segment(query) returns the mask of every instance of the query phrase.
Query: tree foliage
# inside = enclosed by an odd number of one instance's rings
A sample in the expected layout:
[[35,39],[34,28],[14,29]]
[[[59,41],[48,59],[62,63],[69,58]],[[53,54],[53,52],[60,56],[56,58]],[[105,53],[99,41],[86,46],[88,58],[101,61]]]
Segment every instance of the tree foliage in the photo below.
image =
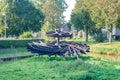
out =
[[54,28],[60,27],[61,23],[62,25],[63,17],[63,13],[65,10],[67,6],[65,2],[65,0],[48,0],[43,4],[42,9],[43,13],[44,11],[45,17],[45,22],[47,22],[47,21],[51,23],[52,27],[52,28],[56,29]]
[[[80,21],[81,20],[83,21],[85,20],[83,20],[78,16],[80,16],[80,12],[82,8],[83,9],[88,12],[92,21],[95,25],[96,30],[97,32],[97,29],[105,28],[107,27],[109,29],[110,37],[111,38],[110,41],[112,40],[112,27],[114,26],[116,26],[114,27],[119,26],[119,21],[120,11],[119,13],[120,9],[120,0],[76,0],[76,3],[75,8],[72,13],[71,17],[74,17],[70,19],[74,19],[73,21],[73,22],[76,27],[77,27],[76,23],[77,24],[81,25]],[[77,15],[73,14],[76,12]],[[84,17],[86,15],[85,13]],[[78,18],[80,18],[80,20],[79,20]],[[76,18],[76,21],[74,21],[75,20]],[[87,22],[90,23],[92,22]],[[81,28],[83,28],[82,26]],[[76,16],[73,16],[74,15]]]
[[[41,26],[40,27],[40,22],[38,21],[44,20],[44,17],[42,11],[40,9],[36,9],[36,7],[28,0],[2,0],[0,4],[1,4],[0,7],[0,15],[4,13],[6,13],[7,21],[6,20],[8,28],[7,29],[7,35],[15,35],[17,36],[24,32],[29,31],[35,31],[35,32],[40,30]],[[4,25],[3,21],[4,19],[4,17],[0,17],[1,20],[0,21],[1,25]]]
[[42,5],[42,10],[45,16],[44,23],[43,27],[41,29],[42,37],[46,40],[52,40],[54,39],[46,36],[46,32],[51,31],[49,30],[53,30],[59,27],[63,24],[64,18],[63,13],[67,7],[66,2],[65,4],[65,0],[45,0],[47,1],[43,3],[45,4]]
[[41,33],[42,39],[44,39],[48,41],[53,40],[51,37],[47,37],[46,35],[46,31],[47,32],[52,30],[52,24],[51,26],[50,22],[47,21],[43,26],[41,29]]
[[0,26],[0,36],[3,36],[4,32],[4,27],[2,26]]
[[76,29],[80,30],[84,30],[86,34],[86,41],[88,41],[88,32],[91,32],[92,29],[93,31],[94,23],[91,19],[91,17],[89,13],[86,8],[83,7],[82,0],[77,0],[75,8],[72,13],[71,18],[71,22],[75,25],[73,26],[77,28]]

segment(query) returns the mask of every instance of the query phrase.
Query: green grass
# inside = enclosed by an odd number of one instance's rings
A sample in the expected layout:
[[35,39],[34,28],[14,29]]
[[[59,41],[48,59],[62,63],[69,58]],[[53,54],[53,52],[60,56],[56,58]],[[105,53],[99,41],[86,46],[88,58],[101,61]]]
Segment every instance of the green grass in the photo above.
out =
[[36,56],[36,57],[29,58],[21,60],[16,61],[12,61],[8,62],[0,63],[0,80],[120,80],[120,61],[115,61],[103,60],[96,58],[95,58],[91,56],[87,56],[81,57],[82,59],[82,61],[77,61],[76,58],[66,58],[66,59],[64,62],[59,56],[58,58],[52,57],[51,60],[49,60],[45,57],[41,57],[41,58]]
[[[105,43],[96,43],[92,41],[91,41],[86,44],[89,44],[90,45],[91,51],[91,52],[100,54],[104,54],[107,55],[105,54],[110,55],[120,55],[120,42],[116,42],[110,43],[109,42]],[[8,48],[10,49],[0,49],[0,58],[4,57],[8,57],[21,56],[32,54],[25,49],[27,48],[10,48],[12,49]],[[76,40],[73,41],[78,42],[85,43],[84,41]],[[68,40],[71,41],[73,40]]]
[[108,43],[100,43],[94,44],[90,44],[91,51],[94,52],[101,54],[114,55],[120,55],[120,42],[115,42],[111,43],[107,42]]
[[[37,56],[20,60],[15,61],[11,61],[0,63],[0,80],[120,80],[120,42],[115,42],[111,44],[109,43],[97,43],[90,42],[89,44],[91,48],[91,53],[89,53],[85,56],[81,56],[82,61],[80,61],[76,60],[76,57],[70,58],[67,57],[66,60],[62,60],[62,58],[60,57],[51,57],[49,61],[46,56],[41,57],[37,57]],[[14,56],[19,55],[27,55],[31,53],[27,52],[25,48],[18,48],[16,49],[8,49],[0,50],[0,57]]]
[[11,48],[7,49],[0,49],[0,58],[10,57],[19,56],[30,55],[32,53],[30,53],[25,49],[27,48]]

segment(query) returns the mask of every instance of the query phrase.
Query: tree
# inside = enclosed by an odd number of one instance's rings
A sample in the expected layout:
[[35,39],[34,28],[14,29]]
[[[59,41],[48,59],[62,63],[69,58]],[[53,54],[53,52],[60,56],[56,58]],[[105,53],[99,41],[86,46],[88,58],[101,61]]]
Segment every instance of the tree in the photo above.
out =
[[70,20],[68,23],[67,21],[67,25],[70,30],[72,26],[72,22]]
[[99,1],[93,0],[91,0],[87,1],[89,0],[84,0],[83,3],[83,7],[86,8],[86,9],[89,13],[91,17],[91,18],[95,25],[94,30],[95,31],[92,31],[94,35],[95,40],[99,42],[104,41],[104,37],[102,33],[102,28],[105,28],[106,23],[105,22],[105,21],[107,17],[106,13],[105,12],[105,7],[103,5],[107,4],[105,2],[105,0],[97,0]]
[[42,11],[44,12],[45,16],[45,20],[43,21],[47,22],[47,21],[51,23],[52,27],[52,29],[54,29],[58,27],[60,27],[61,23],[62,25],[63,17],[63,12],[65,11],[66,7],[66,5],[65,0],[48,0],[43,4]]
[[118,1],[119,0],[111,0],[110,2],[106,2],[107,6],[106,9],[106,13],[108,17],[106,19],[106,25],[108,25],[109,29],[108,27],[109,35],[109,42],[112,42],[112,34],[113,24],[114,26],[117,22],[118,15],[117,12],[118,7],[117,9],[118,5],[117,7]]
[[93,30],[94,24],[91,19],[89,12],[84,8],[82,2],[84,1],[80,0],[77,0],[75,7],[75,8],[72,13],[71,17],[71,21],[74,25],[76,28],[76,29],[80,30],[84,30],[86,34],[85,36],[86,40],[87,43],[88,40],[88,32],[91,32],[92,28]]
[[[75,12],[76,10],[76,12],[80,11],[81,8],[87,11],[89,14],[91,18],[91,19],[95,24],[96,31],[100,30],[100,33],[102,29],[102,28],[106,28],[106,27],[108,28],[108,32],[110,33],[109,41],[112,42],[112,29],[114,25],[116,28],[116,24],[118,27],[119,23],[119,21],[120,11],[119,13],[120,9],[120,0],[96,0],[98,1],[94,0],[75,0],[77,1],[76,4],[74,11]],[[79,22],[78,19],[76,23]],[[99,34],[103,35],[101,33]],[[77,19],[77,16],[76,17]]]
[[76,29],[80,30],[84,30],[86,34],[85,35],[86,42],[88,42],[88,30],[89,32],[92,28],[90,27],[94,26],[92,21],[88,12],[83,9],[82,9],[77,13],[73,13],[71,16],[71,20],[74,25],[76,28]]
[[[40,10],[36,9],[36,7],[28,0],[2,0],[1,3],[0,8],[0,12],[1,10],[0,14],[5,13],[6,13],[7,17],[7,27],[8,25],[7,31],[7,35],[14,35],[18,36],[24,32],[29,31],[33,31],[35,32],[40,30],[41,28],[40,22],[38,21],[42,21],[44,20],[44,16],[41,10],[39,9]],[[3,22],[2,22],[4,19],[2,16],[0,22],[3,26]]]
[[54,39],[50,38],[52,37],[48,37],[46,36],[46,32],[53,30],[52,29],[52,24],[51,26],[50,22],[47,21],[43,26],[41,29],[42,38],[48,41],[49,39],[49,41]]

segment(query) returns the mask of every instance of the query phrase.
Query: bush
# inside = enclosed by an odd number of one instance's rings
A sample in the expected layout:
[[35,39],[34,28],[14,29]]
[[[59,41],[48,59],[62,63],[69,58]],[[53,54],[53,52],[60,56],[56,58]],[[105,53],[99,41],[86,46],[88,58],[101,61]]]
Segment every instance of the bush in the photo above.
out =
[[96,42],[104,42],[105,41],[105,37],[103,36],[95,36],[94,38]]
[[120,35],[113,35],[113,39],[119,41],[120,41]]
[[0,40],[0,48],[11,48],[22,47],[26,47],[27,44],[33,42],[33,41],[37,41],[42,40],[43,42],[43,39],[27,39],[25,40]]
[[33,34],[32,32],[25,32],[19,36],[19,39],[25,39],[32,38],[33,37],[32,33]]

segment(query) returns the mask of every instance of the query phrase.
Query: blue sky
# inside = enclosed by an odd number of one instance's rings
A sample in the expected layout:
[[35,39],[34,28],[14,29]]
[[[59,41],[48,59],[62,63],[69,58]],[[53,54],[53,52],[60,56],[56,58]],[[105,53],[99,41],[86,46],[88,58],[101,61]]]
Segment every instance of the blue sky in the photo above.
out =
[[64,12],[65,20],[68,21],[70,20],[70,16],[71,12],[75,5],[75,1],[77,0],[65,0],[68,6],[68,10],[67,8],[66,12]]

